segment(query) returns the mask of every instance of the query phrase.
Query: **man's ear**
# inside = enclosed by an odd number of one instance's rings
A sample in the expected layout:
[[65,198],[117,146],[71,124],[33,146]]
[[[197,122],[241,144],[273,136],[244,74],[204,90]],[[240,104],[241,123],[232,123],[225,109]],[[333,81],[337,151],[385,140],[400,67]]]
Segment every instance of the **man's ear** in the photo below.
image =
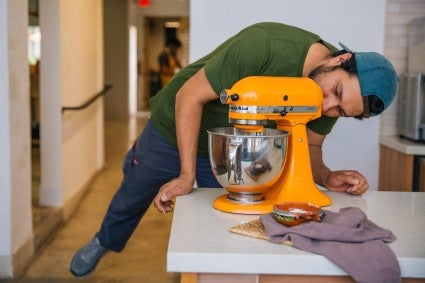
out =
[[353,55],[352,53],[346,53],[339,55],[330,59],[329,63],[328,61],[328,66],[338,66],[350,59]]

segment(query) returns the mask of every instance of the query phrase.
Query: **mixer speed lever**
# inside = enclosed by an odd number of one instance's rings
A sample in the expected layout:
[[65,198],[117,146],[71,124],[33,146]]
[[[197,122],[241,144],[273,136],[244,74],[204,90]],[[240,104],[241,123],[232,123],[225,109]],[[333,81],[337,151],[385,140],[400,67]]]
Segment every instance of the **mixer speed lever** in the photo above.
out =
[[289,112],[292,112],[294,108],[291,106],[287,107],[284,107],[281,111],[280,113],[282,117],[287,116],[285,115]]

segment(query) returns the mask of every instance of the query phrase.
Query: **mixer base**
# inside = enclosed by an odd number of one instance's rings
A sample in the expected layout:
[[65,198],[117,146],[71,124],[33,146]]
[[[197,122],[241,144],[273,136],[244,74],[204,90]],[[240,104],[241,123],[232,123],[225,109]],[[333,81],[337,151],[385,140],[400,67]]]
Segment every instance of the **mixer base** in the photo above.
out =
[[252,214],[250,215],[264,214],[272,212],[273,204],[271,200],[264,199],[263,201],[249,202],[236,202],[229,199],[229,195],[227,194],[221,196],[217,198],[213,204],[213,207],[218,210],[231,213],[242,214]]
[[247,202],[246,199],[239,201],[232,199],[230,194],[226,194],[219,197],[213,202],[213,207],[218,210],[230,213],[243,214],[248,214],[253,215],[271,213],[273,210],[273,204],[281,202],[305,202],[313,204],[320,207],[331,205],[332,201],[328,196],[319,190],[311,188],[307,190],[296,190],[298,191],[284,190],[280,191],[278,196],[274,196],[267,194],[265,196],[262,200],[258,201]]
[[227,197],[229,201],[234,202],[241,204],[245,203],[250,204],[260,202],[264,200],[264,195],[261,193],[242,193],[232,192],[228,194]]

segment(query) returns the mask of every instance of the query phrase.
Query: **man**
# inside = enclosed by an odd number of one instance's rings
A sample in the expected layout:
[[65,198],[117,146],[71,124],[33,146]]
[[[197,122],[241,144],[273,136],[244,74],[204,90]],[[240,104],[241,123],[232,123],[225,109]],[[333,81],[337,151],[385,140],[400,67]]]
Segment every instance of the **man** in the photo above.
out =
[[315,182],[333,191],[361,194],[368,189],[368,182],[361,173],[351,170],[332,171],[323,164],[321,148],[326,135],[330,132],[338,117],[355,117],[359,119],[379,114],[390,105],[397,91],[397,76],[390,62],[379,54],[370,52],[352,52],[345,47],[340,52],[316,35],[298,28],[276,23],[259,23],[245,29],[222,44],[211,53],[181,70],[151,101],[152,114],[142,134],[128,153],[124,162],[124,179],[118,191],[112,200],[99,231],[92,240],[75,254],[71,261],[70,270],[76,276],[83,276],[91,272],[107,250],[121,251],[152,201],[159,211],[166,213],[173,210],[173,197],[191,192],[195,179],[199,187],[220,187],[212,173],[208,158],[207,139],[207,128],[228,126],[228,107],[219,103],[218,94],[224,89],[229,88],[240,79],[251,75],[266,76],[311,77],[323,90],[322,117],[308,123],[307,131],[312,169]]
[[181,49],[181,42],[176,38],[172,37],[172,38],[167,39],[166,45],[164,50],[160,54],[158,57],[159,69],[160,76],[161,82],[161,86],[164,87],[171,79],[174,75],[176,71],[182,67],[180,62],[177,56],[177,52],[180,47]]

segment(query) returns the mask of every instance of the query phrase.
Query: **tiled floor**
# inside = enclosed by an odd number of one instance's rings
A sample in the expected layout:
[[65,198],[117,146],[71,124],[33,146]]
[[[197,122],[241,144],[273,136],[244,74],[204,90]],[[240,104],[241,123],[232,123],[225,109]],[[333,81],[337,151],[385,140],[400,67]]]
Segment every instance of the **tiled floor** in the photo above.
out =
[[146,122],[147,114],[128,119],[116,119],[112,121],[105,121],[106,160],[105,168],[93,181],[84,199],[75,213],[69,221],[62,225],[50,243],[42,250],[40,254],[30,265],[21,279],[1,281],[3,283],[9,282],[26,283],[52,283],[85,282],[108,283],[117,282],[130,283],[134,282],[163,283],[170,283],[179,282],[179,275],[174,273],[167,273],[166,268],[166,254],[170,229],[172,214],[164,215],[158,212],[151,206],[122,253],[110,253],[106,255],[97,267],[94,273],[83,279],[75,279],[70,273],[68,269],[70,259],[74,252],[91,238],[98,229],[109,202],[121,180],[121,164],[125,153],[137,137]]

